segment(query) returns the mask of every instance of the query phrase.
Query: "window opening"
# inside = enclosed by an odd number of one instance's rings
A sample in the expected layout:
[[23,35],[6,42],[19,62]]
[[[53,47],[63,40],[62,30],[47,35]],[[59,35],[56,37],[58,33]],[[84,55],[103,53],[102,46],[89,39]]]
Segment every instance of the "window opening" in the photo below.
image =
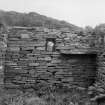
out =
[[46,51],[50,51],[54,52],[55,50],[55,38],[48,38],[46,41]]

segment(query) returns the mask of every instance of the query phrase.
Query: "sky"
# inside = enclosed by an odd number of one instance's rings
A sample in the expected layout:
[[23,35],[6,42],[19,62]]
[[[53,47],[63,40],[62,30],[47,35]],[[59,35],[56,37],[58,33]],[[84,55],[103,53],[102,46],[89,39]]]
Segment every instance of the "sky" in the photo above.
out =
[[3,10],[9,11],[26,12],[36,12],[42,15],[46,15],[46,16],[61,20],[64,20],[68,22],[81,27],[90,26],[94,27],[99,24],[104,23],[105,23],[105,0],[0,0],[0,9]]

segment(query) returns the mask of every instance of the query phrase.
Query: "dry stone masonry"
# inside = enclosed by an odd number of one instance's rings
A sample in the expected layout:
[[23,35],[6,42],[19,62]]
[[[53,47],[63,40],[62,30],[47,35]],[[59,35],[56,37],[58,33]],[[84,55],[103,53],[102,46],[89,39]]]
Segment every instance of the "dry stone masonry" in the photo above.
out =
[[97,69],[97,61],[98,63],[97,55],[99,52],[97,46],[91,46],[96,43],[98,41],[91,36],[80,36],[67,30],[66,31],[62,29],[60,30],[44,28],[45,27],[13,27],[9,29],[7,41],[7,48],[5,56],[4,73],[5,78],[4,79],[4,83],[5,83],[7,87],[13,87],[17,88],[21,86],[24,87],[34,87],[38,84],[46,85],[50,86],[59,84],[65,86],[69,86],[76,85],[80,86],[87,87],[93,83],[96,79]]
[[3,67],[5,60],[5,54],[7,46],[7,35],[6,31],[1,28],[0,29],[0,86],[2,86],[4,82],[3,79],[4,81],[4,65]]

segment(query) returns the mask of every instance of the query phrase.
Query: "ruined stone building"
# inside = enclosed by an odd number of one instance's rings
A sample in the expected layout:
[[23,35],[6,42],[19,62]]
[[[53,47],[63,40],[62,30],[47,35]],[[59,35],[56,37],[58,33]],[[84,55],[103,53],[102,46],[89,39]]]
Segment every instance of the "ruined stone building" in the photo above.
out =
[[52,86],[50,85],[55,85],[59,84],[65,86],[70,86],[75,85],[85,87],[92,85],[95,81],[99,81],[103,84],[104,84],[105,78],[104,56],[103,41],[103,37],[95,37],[90,35],[86,36],[80,36],[74,33],[72,33],[68,30],[61,30],[51,29],[40,27],[13,27],[11,28],[10,28],[7,34],[7,43],[6,41],[7,47],[5,53],[4,74],[4,83],[8,85],[5,85],[9,87],[14,87],[18,88],[19,86],[26,87],[34,87],[36,83],[37,84],[42,84]]

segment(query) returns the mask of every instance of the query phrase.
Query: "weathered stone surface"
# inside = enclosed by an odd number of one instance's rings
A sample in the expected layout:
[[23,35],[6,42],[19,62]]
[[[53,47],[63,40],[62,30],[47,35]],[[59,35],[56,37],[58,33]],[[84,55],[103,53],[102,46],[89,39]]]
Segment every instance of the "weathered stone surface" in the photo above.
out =
[[[5,62],[5,83],[10,83],[16,85],[25,85],[23,86],[39,83],[46,83],[49,85],[57,84],[68,85],[73,85],[85,86],[85,87],[91,84],[96,75],[96,67],[95,69],[96,63],[96,61],[95,56],[90,55],[93,54],[91,50],[93,50],[92,49],[87,41],[89,38],[76,35],[78,34],[73,34],[68,31],[67,32],[65,31],[61,32],[61,30],[56,30],[40,28],[36,27],[37,28],[12,28],[9,32],[7,42],[8,47],[7,48]],[[48,50],[47,47],[47,41],[50,41],[54,43],[54,47],[52,50]],[[91,52],[89,56],[88,52]]]

